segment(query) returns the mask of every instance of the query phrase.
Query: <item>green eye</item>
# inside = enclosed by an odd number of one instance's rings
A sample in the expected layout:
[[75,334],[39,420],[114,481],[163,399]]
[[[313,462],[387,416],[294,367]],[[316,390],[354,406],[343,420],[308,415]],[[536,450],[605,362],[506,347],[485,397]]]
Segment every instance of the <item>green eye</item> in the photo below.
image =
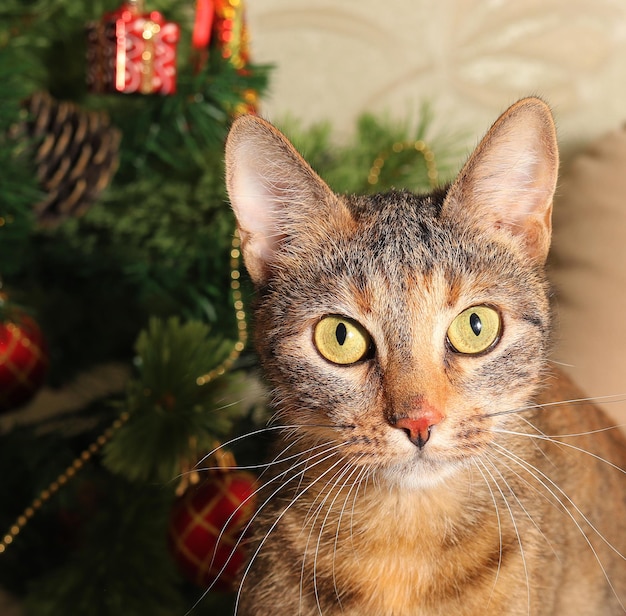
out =
[[463,354],[478,354],[487,350],[498,340],[501,330],[501,321],[499,313],[491,307],[485,306],[475,306],[465,310],[454,319],[447,332],[447,338],[454,350]]
[[339,316],[326,316],[319,321],[314,330],[314,342],[317,349],[324,358],[333,363],[343,365],[353,364],[363,359],[367,354],[371,344],[371,338],[365,329],[355,321]]

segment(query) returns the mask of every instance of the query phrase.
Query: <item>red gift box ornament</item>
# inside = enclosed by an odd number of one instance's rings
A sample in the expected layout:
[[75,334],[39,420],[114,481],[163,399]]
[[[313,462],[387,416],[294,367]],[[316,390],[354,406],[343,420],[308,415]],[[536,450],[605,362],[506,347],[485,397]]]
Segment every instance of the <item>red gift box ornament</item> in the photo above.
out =
[[175,23],[166,21],[159,11],[144,12],[139,1],[124,4],[115,11],[104,15],[101,21],[88,25],[88,74],[87,79],[89,88],[93,93],[111,92],[170,95],[176,92],[176,50],[180,34],[179,26]]

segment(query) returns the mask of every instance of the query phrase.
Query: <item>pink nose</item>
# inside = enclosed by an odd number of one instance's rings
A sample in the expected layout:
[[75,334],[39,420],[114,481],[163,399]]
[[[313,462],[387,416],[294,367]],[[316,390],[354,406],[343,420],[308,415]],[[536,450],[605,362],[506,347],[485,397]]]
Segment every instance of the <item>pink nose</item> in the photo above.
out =
[[393,422],[394,426],[405,431],[410,441],[420,449],[424,447],[430,438],[432,427],[440,423],[444,418],[443,414],[432,406],[426,404],[420,406],[412,416],[404,417],[400,418]]

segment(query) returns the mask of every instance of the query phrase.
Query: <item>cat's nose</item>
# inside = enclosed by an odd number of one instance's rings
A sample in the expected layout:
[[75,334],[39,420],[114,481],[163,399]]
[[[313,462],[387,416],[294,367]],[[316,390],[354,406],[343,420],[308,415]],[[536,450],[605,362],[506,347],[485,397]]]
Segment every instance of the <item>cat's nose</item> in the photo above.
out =
[[409,416],[401,417],[391,423],[397,428],[405,431],[411,442],[420,449],[423,449],[430,438],[432,429],[436,425],[443,421],[444,416],[439,410],[432,406],[427,404],[420,404]]

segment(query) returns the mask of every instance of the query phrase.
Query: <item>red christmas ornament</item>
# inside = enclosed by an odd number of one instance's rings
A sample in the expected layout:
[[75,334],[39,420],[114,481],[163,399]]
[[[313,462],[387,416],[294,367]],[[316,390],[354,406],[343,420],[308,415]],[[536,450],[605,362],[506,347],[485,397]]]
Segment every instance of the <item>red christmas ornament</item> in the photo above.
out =
[[245,18],[244,4],[240,0],[215,0],[215,18],[213,26],[218,45],[224,58],[230,60],[237,69],[243,69],[249,61],[249,36]]
[[195,50],[206,50],[213,38],[214,45],[225,59],[229,60],[238,70],[244,69],[249,60],[249,36],[245,18],[245,8],[242,0],[196,0],[196,11],[192,41],[192,45]]
[[210,42],[211,32],[213,26],[214,14],[213,0],[197,0],[196,7],[196,13],[192,38],[192,44],[193,48],[198,50],[206,48]]
[[42,385],[47,371],[48,363],[47,348],[41,331],[35,320],[20,311],[12,310],[8,319],[0,325],[0,412],[5,412],[24,404],[32,398]]
[[[196,11],[192,41],[192,46],[195,51],[195,68],[198,73],[205,65],[209,55],[209,46],[218,52],[234,66],[241,74],[245,74],[250,61],[249,40],[249,34],[245,17],[245,9],[243,0],[196,0]],[[242,94],[242,102],[234,106],[232,112],[234,116],[245,114],[256,114],[258,107],[258,93],[251,89],[246,89]]]
[[255,511],[255,479],[251,474],[240,471],[232,472],[215,469],[204,482],[188,490],[174,505],[170,518],[168,537],[170,549],[183,574],[192,582],[204,588],[210,587],[224,591],[232,590],[235,586],[238,572],[245,559],[245,551],[240,540],[247,524]]
[[87,80],[90,91],[98,93],[111,92],[170,95],[176,92],[176,50],[180,34],[179,26],[175,23],[166,21],[159,11],[144,12],[141,0],[130,0],[115,11],[105,14],[101,20],[87,25],[87,53],[88,67]]

